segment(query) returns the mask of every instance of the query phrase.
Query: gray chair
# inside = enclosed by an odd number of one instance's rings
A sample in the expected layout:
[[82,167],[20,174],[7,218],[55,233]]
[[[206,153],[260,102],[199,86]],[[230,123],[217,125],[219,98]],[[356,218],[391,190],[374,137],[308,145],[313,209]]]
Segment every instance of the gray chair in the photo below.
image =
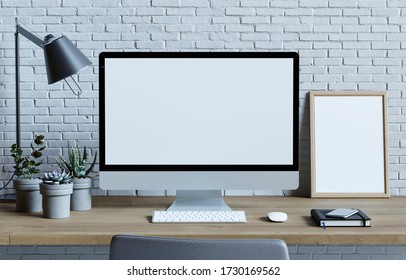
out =
[[191,239],[169,238],[128,235],[127,235],[114,235],[110,244],[110,259],[113,260],[288,260],[289,256],[287,246],[283,240],[275,239],[241,239],[237,240],[233,239],[227,240],[197,239]]

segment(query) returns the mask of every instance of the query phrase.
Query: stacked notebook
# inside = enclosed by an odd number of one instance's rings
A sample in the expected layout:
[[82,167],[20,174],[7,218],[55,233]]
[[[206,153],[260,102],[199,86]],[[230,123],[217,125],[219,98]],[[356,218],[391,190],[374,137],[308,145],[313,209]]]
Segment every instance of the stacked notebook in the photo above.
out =
[[371,219],[362,211],[357,208],[358,212],[346,218],[330,217],[325,215],[335,209],[311,209],[311,215],[318,225],[322,227],[333,226],[340,226],[347,227],[345,226],[354,227],[371,227]]

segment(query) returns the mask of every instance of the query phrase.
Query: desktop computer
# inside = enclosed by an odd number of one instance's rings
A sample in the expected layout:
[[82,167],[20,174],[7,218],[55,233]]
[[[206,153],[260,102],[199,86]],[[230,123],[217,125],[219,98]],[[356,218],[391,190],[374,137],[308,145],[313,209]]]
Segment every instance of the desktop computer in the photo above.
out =
[[176,200],[167,211],[227,211],[232,210],[223,202],[222,190],[273,190],[296,189],[299,183],[298,157],[299,55],[294,52],[104,52],[99,55],[100,127],[100,188],[108,190],[149,190],[176,190]]

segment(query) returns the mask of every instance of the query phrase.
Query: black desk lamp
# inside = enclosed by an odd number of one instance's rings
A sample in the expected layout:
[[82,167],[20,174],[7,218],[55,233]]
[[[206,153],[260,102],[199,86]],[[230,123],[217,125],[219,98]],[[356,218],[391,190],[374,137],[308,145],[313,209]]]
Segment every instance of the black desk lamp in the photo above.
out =
[[48,84],[52,84],[59,81],[64,80],[75,95],[81,95],[81,89],[73,78],[72,79],[79,89],[79,93],[76,93],[65,79],[78,72],[82,69],[91,64],[91,61],[82,54],[77,48],[65,35],[57,38],[50,34],[46,36],[43,40],[18,24],[16,19],[15,46],[16,94],[16,143],[18,147],[21,147],[20,115],[20,89],[19,85],[20,81],[19,64],[19,33],[43,49],[47,74]]

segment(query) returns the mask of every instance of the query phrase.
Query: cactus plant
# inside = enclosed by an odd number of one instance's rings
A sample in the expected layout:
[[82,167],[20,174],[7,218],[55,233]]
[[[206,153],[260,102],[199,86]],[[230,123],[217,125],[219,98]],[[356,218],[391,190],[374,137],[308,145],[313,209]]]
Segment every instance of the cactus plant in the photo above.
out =
[[65,172],[70,174],[72,178],[86,178],[90,177],[90,173],[92,172],[94,167],[96,163],[97,156],[97,152],[95,152],[94,158],[89,168],[87,170],[86,168],[89,162],[90,155],[88,153],[85,145],[83,149],[83,155],[81,152],[79,147],[75,148],[70,146],[68,141],[68,159],[65,159],[61,154],[57,158],[57,162],[59,167]]
[[32,179],[34,174],[37,174],[41,171],[37,168],[43,163],[40,159],[42,156],[42,152],[45,148],[44,141],[44,135],[37,135],[34,139],[34,143],[31,143],[31,147],[32,153],[28,156],[22,156],[23,152],[22,148],[17,146],[17,144],[13,144],[11,147],[11,155],[14,159],[15,165],[13,166],[15,170],[14,174],[18,177],[22,177],[28,179]]
[[63,172],[53,171],[54,172],[44,173],[44,177],[43,175],[42,180],[45,184],[54,184],[52,185],[66,184],[70,183],[72,178],[71,178],[70,174],[69,174],[64,171]]

